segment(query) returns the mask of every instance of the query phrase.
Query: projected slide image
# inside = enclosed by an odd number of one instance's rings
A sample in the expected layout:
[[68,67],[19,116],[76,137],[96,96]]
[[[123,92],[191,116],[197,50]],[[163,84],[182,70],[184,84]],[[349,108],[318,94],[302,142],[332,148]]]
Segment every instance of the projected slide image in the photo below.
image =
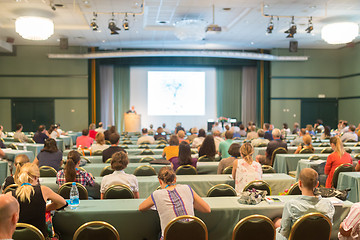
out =
[[148,115],[160,115],[164,116],[175,115],[205,115],[205,72],[192,72],[170,71],[148,71]]

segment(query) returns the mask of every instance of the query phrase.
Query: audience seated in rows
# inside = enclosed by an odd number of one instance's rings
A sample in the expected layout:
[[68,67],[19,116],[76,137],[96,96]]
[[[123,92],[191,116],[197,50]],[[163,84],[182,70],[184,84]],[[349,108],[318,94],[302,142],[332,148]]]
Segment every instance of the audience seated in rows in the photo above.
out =
[[185,132],[185,129],[183,128],[181,123],[180,122],[176,124],[175,130],[175,134],[176,134],[181,130]]
[[170,130],[166,128],[166,124],[164,123],[163,122],[162,127],[164,132],[169,135],[171,134]]
[[205,155],[209,158],[214,159],[215,161],[216,150],[214,138],[212,135],[207,135],[198,150],[199,154],[198,156],[201,157]]
[[249,132],[247,134],[246,140],[250,140],[255,139],[259,137],[256,131],[256,127],[255,125],[251,125],[249,128]]
[[40,152],[35,158],[33,162],[39,166],[37,167],[48,166],[49,166],[53,168],[58,172],[63,164],[62,160],[63,156],[62,152],[58,150],[56,142],[53,138],[50,138],[45,141],[44,146],[44,147]]
[[225,158],[224,158],[219,162],[217,170],[217,174],[222,174],[222,173],[224,170],[226,168],[233,165],[233,162],[240,157],[240,146],[242,146],[238,143],[232,143],[229,148],[228,152],[230,156],[231,157]]
[[314,125],[314,128],[315,132],[320,133],[324,131],[323,121],[320,119],[318,119]]
[[184,141],[180,143],[179,148],[179,153],[178,157],[175,157],[171,159],[171,165],[175,172],[177,169],[177,168],[183,165],[191,165],[196,168],[197,163],[197,159],[196,158],[192,158],[191,154],[191,150],[190,145],[186,142]]
[[0,195],[0,239],[12,239],[13,234],[16,228],[16,225],[18,221],[19,217],[20,207],[18,202],[13,196],[9,195],[5,194],[7,195]]
[[219,122],[215,122],[212,128],[212,132],[214,133],[215,131],[219,131],[220,133],[223,132],[223,128],[221,126]]
[[263,128],[263,129],[265,133],[264,138],[269,140],[270,141],[274,140],[273,139],[272,133],[270,129],[270,124],[268,123],[264,123]]
[[330,139],[331,135],[331,130],[329,126],[325,126],[324,129],[324,130],[321,135],[320,138],[321,140]]
[[257,147],[265,145],[266,145],[266,147],[269,142],[269,140],[264,138],[265,134],[265,131],[263,129],[259,129],[257,132],[258,138],[253,139],[251,140],[251,144],[253,147]]
[[90,148],[94,140],[93,138],[89,137],[89,130],[87,129],[83,129],[82,132],[82,136],[79,136],[76,140],[76,144],[77,148]]
[[92,152],[99,151],[103,151],[108,148],[109,148],[109,145],[106,145],[105,142],[105,137],[103,133],[102,132],[98,132],[95,137],[95,141],[91,146],[91,150]]
[[20,154],[16,156],[14,160],[15,172],[14,174],[7,177],[4,182],[3,186],[3,190],[7,188],[9,185],[14,184],[15,184],[17,178],[18,178],[20,171],[21,167],[26,163],[29,163],[30,161],[28,157],[24,154]]
[[[240,124],[239,128],[239,132],[238,132],[240,136],[241,137],[245,137],[247,134],[245,127],[243,124]],[[235,136],[233,137],[239,137],[237,136],[233,135]]]
[[275,128],[272,132],[273,138],[275,140],[270,141],[267,146],[266,151],[265,158],[259,156],[262,156],[260,155],[257,156],[257,160],[263,165],[271,165],[271,157],[275,149],[279,148],[280,147],[285,148],[287,151],[287,143],[283,141],[280,139],[281,133],[279,129]]
[[284,133],[285,136],[286,134],[286,136],[290,134],[291,134],[291,132],[290,128],[289,128],[287,123],[283,123],[283,129],[280,131]]
[[200,129],[197,137],[195,138],[194,139],[192,143],[192,147],[195,148],[199,147],[202,143],[204,140],[206,136],[206,133],[204,129]]
[[47,133],[45,125],[40,125],[37,132],[34,135],[33,140],[37,143],[39,143],[44,144],[46,139],[50,138],[49,137],[48,132]]
[[137,145],[139,145],[143,143],[151,144],[155,144],[155,140],[153,136],[149,136],[148,133],[148,132],[147,128],[143,128],[142,131],[142,135],[137,141]]
[[148,134],[153,135],[154,135],[155,132],[153,128],[153,124],[150,124],[148,132]]
[[223,142],[224,140],[225,139],[221,138],[221,132],[216,130],[216,131],[213,132],[214,139],[216,152],[219,152],[219,146],[220,142]]
[[23,128],[23,125],[19,123],[19,124],[16,125],[16,131],[13,136],[14,139],[17,139],[21,141],[22,142],[26,142],[28,141],[28,137],[22,132]]
[[59,138],[60,138],[60,134],[57,129],[58,129],[57,125],[52,124],[49,129],[48,131],[49,137],[54,139]]
[[292,134],[298,134],[300,130],[300,124],[296,122],[295,122],[293,126],[293,129]]
[[304,149],[309,149],[313,154],[314,150],[314,149],[312,145],[312,139],[310,135],[309,134],[305,134],[307,135],[303,136],[303,143],[299,144],[298,148],[296,149],[295,154],[297,154]]
[[101,182],[101,186],[100,190],[101,196],[101,200],[102,198],[103,200],[105,191],[111,186],[115,184],[123,184],[129,186],[132,191],[133,191],[134,195],[135,198],[139,198],[139,188],[137,178],[132,174],[128,174],[124,172],[124,170],[127,166],[129,162],[127,154],[124,152],[117,152],[112,155],[111,160],[111,167],[115,171],[111,174],[104,176]]
[[103,128],[103,123],[101,122],[99,122],[97,126],[99,126],[94,130],[98,133],[104,133],[106,129]]
[[358,137],[356,133],[355,132],[355,125],[350,125],[348,131],[344,133],[341,137],[341,141],[343,142],[348,141],[358,142]]
[[307,133],[306,134],[306,130],[307,129],[303,128],[299,131],[299,136],[298,136],[289,144],[292,146],[299,146],[302,142],[303,144],[303,135],[304,137]]
[[155,133],[154,139],[157,140],[163,140],[167,141],[167,137],[165,131],[164,133],[163,128],[159,127],[158,127],[156,132]]
[[110,140],[110,135],[114,133],[117,133],[116,128],[115,126],[111,126],[109,129],[104,131],[105,140]]
[[190,129],[192,130],[190,131],[191,135],[187,137],[188,141],[191,142],[198,136],[198,128],[194,127]]
[[307,133],[311,135],[311,136],[315,136],[315,131],[314,133],[313,126],[311,124],[307,124],[306,127],[306,129]]
[[222,141],[219,145],[219,154],[221,157],[222,158],[226,158],[230,157],[230,153],[229,155],[228,150],[230,146],[233,142],[233,132],[231,131],[226,131],[225,134],[225,141]]
[[183,215],[189,215],[194,216],[194,208],[201,212],[207,213],[211,212],[209,205],[188,185],[184,185],[176,184],[176,175],[173,169],[169,167],[164,167],[159,170],[158,177],[161,189],[154,192],[145,200],[139,205],[139,211],[145,211],[149,209],[155,205],[156,209],[158,212],[160,218],[161,232],[162,239],[164,236],[164,232],[165,228],[170,221],[176,217]]
[[185,131],[181,130],[180,129],[177,133],[178,139],[179,139],[179,143],[183,142],[184,141],[188,143],[189,143],[189,140],[185,139],[186,136]]
[[170,160],[171,158],[178,157],[179,151],[179,140],[177,136],[175,135],[171,135],[170,138],[169,142],[169,146],[166,146],[163,150],[162,157],[164,158],[165,156],[167,160]]
[[120,136],[118,133],[114,133],[110,135],[110,140],[111,146],[104,150],[103,149],[102,158],[103,162],[105,163],[114,153],[122,151],[126,153],[126,152],[122,147],[118,146],[119,142]]

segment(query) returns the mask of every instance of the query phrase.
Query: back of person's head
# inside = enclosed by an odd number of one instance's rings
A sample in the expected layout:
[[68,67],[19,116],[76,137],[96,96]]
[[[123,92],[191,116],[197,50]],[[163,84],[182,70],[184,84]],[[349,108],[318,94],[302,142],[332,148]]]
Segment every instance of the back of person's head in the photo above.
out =
[[342,123],[344,127],[348,126],[348,121],[344,120]]
[[299,126],[299,123],[295,122],[294,125],[295,128],[299,128],[300,124]]
[[191,129],[191,133],[194,134],[198,134],[198,128],[194,127]]
[[309,145],[311,145],[312,141],[312,137],[308,134],[307,134],[303,136],[303,140],[304,144]]
[[209,157],[215,157],[216,151],[215,143],[214,138],[212,135],[207,135],[204,140],[202,144],[201,143],[200,151]]
[[324,135],[326,136],[330,136],[331,134],[331,130],[330,126],[325,126],[324,129]]
[[310,168],[306,168],[302,169],[299,176],[299,180],[301,181],[303,187],[309,190],[314,190],[318,183],[318,174],[314,169]]
[[50,127],[48,131],[50,135],[56,128],[56,125],[52,124],[51,126],[50,124]]
[[82,131],[82,135],[85,136],[87,136],[89,134],[89,130],[87,129],[83,129]]
[[179,155],[178,157],[180,165],[188,165],[192,163],[191,151],[190,146],[187,142],[184,141],[180,143],[179,148]]
[[287,123],[283,123],[283,127],[284,129],[288,129],[288,124]]
[[320,119],[318,119],[317,122],[320,126],[321,125],[323,124],[323,121]]
[[99,122],[98,125],[99,128],[103,127],[103,123],[101,122]]
[[258,136],[261,138],[263,138],[265,135],[265,131],[263,129],[259,129],[257,132]]
[[119,143],[117,142],[119,142],[120,136],[118,133],[112,133],[111,135],[110,133],[109,140],[112,145]]
[[89,126],[89,130],[95,130],[96,128],[96,124],[95,123],[91,123]]
[[171,135],[169,141],[169,145],[172,146],[178,146],[179,144],[179,139],[177,135]]
[[270,126],[270,124],[268,123],[264,123],[264,125],[263,125],[265,130],[269,130]]
[[335,147],[334,151],[338,153],[341,158],[344,155],[345,151],[344,146],[343,148],[343,144],[341,140],[338,136],[335,136],[330,138],[330,144],[334,144],[335,146]]
[[250,131],[255,132],[256,128],[256,125],[251,125],[250,127]]
[[23,154],[19,154],[21,155],[17,155],[14,160],[14,164],[16,168],[15,173],[13,177],[14,177],[14,180],[17,179],[20,172],[21,168],[25,163],[29,163],[30,161],[27,155]]
[[21,202],[25,202],[26,200],[30,203],[30,198],[32,193],[34,193],[34,188],[30,185],[40,177],[40,172],[38,166],[34,163],[25,163],[21,168],[18,176],[17,179],[14,179],[19,186],[16,190],[16,196],[19,198]]
[[111,158],[111,168],[117,171],[122,170],[126,168],[129,162],[128,157],[126,152],[121,151],[113,154]]
[[164,124],[163,122],[162,127],[165,128],[166,126],[165,122]]
[[249,143],[244,143],[240,148],[240,153],[243,159],[250,164],[251,164],[253,160],[252,156],[253,154],[253,150],[254,152],[252,145]]
[[153,129],[153,124],[150,124],[149,128],[150,126],[150,129]]
[[166,166],[161,168],[158,173],[158,179],[162,180],[165,184],[173,184],[176,179],[176,175],[173,169],[173,168]]
[[206,137],[206,131],[205,130],[201,128],[199,131],[198,136],[199,137]]
[[232,133],[234,132],[229,130],[225,132],[225,138],[228,139],[232,139],[234,134]]
[[58,152],[58,150],[56,140],[52,139],[54,138],[49,138],[47,139],[46,139],[44,143],[44,148],[40,151],[44,151],[52,153],[57,152]]
[[220,137],[221,136],[221,132],[218,130],[216,130],[213,132],[213,136],[216,137]]
[[239,128],[241,129],[239,130],[244,130],[245,128],[246,127],[242,124],[240,124]]
[[13,196],[4,194],[0,196],[0,231],[4,230],[9,230],[12,235],[16,227],[16,224],[19,218],[19,215],[20,207],[18,202]]
[[68,153],[67,160],[65,166],[64,172],[65,174],[65,178],[66,182],[71,182],[75,181],[76,177],[76,170],[75,168],[76,166],[79,162],[81,158],[81,156],[79,152],[73,150]]
[[101,144],[99,145],[104,145],[105,143],[105,137],[103,133],[102,132],[98,132],[95,137],[96,143]]
[[23,126],[21,123],[17,123],[19,124],[16,124],[16,131],[21,130]]
[[142,134],[147,134],[148,132],[147,128],[143,128],[142,130]]
[[163,132],[163,128],[162,127],[158,127],[156,132],[159,134],[161,134]]
[[355,128],[356,129],[355,125],[350,125],[349,128],[350,131],[355,132]]
[[180,127],[181,125],[181,123],[179,121],[177,124],[176,122],[176,127]]
[[229,125],[225,125],[225,128],[228,132],[230,130],[230,126]]
[[249,127],[255,124],[254,123],[253,121],[249,121],[248,124]]
[[183,130],[180,130],[180,132],[179,130],[177,134],[180,139],[184,138],[186,134],[185,133]]
[[272,132],[273,137],[276,138],[280,138],[281,132],[278,128],[274,128]]
[[111,126],[109,129],[110,134],[111,133],[115,133],[116,131],[116,126]]
[[231,156],[236,158],[240,157],[240,149],[241,145],[238,143],[232,143],[229,148],[228,151],[228,152]]
[[312,125],[308,124],[306,126],[306,130],[308,131],[312,131],[313,129]]
[[300,133],[302,136],[306,135],[306,130],[307,129],[303,128],[300,130]]
[[46,126],[44,125],[40,125],[38,128],[38,132],[43,132],[46,128]]

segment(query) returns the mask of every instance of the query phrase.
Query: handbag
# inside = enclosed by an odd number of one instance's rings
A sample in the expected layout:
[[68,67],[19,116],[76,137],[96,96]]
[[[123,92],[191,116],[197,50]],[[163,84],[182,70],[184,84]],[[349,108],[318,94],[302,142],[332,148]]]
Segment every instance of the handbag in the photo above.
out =
[[240,197],[238,201],[243,204],[254,205],[258,204],[259,203],[263,200],[265,199],[266,195],[267,192],[262,190],[257,190],[253,188],[246,191],[240,193]]
[[314,189],[314,194],[316,195],[320,195],[325,198],[330,197],[335,197],[343,201],[344,201],[347,199],[348,195],[348,192],[352,189],[339,190],[334,188],[330,188],[321,187]]

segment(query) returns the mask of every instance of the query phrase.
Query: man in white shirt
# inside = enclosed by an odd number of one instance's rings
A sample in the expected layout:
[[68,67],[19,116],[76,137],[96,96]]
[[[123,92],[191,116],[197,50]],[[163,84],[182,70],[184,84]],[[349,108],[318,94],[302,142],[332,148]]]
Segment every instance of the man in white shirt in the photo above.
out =
[[219,125],[219,122],[215,122],[212,129],[212,132],[219,131],[221,134],[223,132],[223,128]]
[[348,141],[352,141],[356,142],[358,141],[358,137],[356,133],[355,132],[355,125],[350,125],[349,128],[349,130],[342,135],[341,138],[342,142]]
[[18,201],[12,196],[10,195],[0,195],[0,239],[11,239],[16,227],[16,224],[19,218],[19,210],[20,210]]
[[105,131],[105,129],[103,127],[103,123],[101,122],[98,123],[98,128],[95,129],[95,131],[99,133],[99,132],[104,133]]
[[171,134],[170,130],[166,128],[166,124],[164,122],[162,125],[163,129],[163,131],[167,134]]
[[137,145],[139,145],[143,143],[154,144],[155,142],[155,141],[154,137],[150,136],[148,136],[148,132],[147,128],[143,128],[142,131],[142,137],[139,138],[137,142]]
[[217,131],[217,130],[213,132],[214,139],[215,143],[216,150],[218,153],[219,149],[219,145],[221,141],[222,142],[225,140],[219,136],[221,135],[220,131]]

